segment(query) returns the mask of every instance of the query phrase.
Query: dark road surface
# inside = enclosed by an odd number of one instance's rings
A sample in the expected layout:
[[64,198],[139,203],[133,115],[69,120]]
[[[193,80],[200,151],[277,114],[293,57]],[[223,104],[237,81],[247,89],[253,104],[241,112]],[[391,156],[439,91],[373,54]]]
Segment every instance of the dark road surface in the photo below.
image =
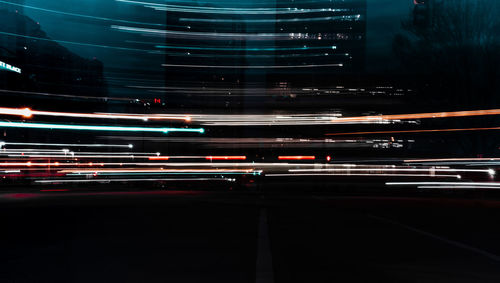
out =
[[251,196],[234,198],[206,195],[118,195],[107,196],[87,196],[40,198],[19,195],[8,201],[2,201],[0,210],[1,224],[0,282],[452,282],[500,282],[500,206],[496,203],[439,201],[392,199],[374,199],[310,198],[306,201],[294,200],[278,200],[274,197]]

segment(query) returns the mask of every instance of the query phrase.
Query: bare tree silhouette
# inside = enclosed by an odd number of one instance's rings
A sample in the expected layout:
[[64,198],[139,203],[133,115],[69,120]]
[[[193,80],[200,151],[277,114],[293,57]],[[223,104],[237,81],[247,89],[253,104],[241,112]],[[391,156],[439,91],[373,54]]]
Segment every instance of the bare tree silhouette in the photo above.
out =
[[413,72],[424,75],[419,77],[425,80],[425,84],[429,86],[424,92],[428,99],[445,103],[452,107],[498,106],[500,102],[500,16],[500,1],[494,0],[433,0],[428,4],[427,24],[420,26],[411,21],[403,22],[403,27],[406,32],[395,37],[393,43],[393,50],[401,60],[403,67],[408,68]]

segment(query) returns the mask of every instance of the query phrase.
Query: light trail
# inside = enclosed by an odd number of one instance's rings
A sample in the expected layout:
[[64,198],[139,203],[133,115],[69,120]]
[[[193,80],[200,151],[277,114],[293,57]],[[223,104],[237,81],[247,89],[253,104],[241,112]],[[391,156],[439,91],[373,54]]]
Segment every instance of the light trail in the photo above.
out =
[[0,115],[12,115],[21,116],[27,118],[34,116],[32,115],[43,116],[68,117],[84,118],[105,119],[118,119],[141,120],[146,121],[151,119],[156,120],[182,120],[188,122],[192,119],[188,116],[184,115],[175,115],[173,114],[169,115],[155,114],[153,115],[135,114],[103,113],[82,113],[60,112],[46,111],[32,110],[28,108],[8,108],[0,107]]
[[281,160],[314,160],[315,158],[315,156],[278,156],[278,159]]
[[243,23],[273,23],[306,22],[331,21],[346,21],[359,20],[362,16],[358,14],[356,15],[346,15],[323,17],[296,18],[282,19],[275,19],[277,18],[269,19],[217,19],[195,18],[179,18],[179,22],[192,22],[215,23],[236,23],[234,22]]
[[500,127],[489,127],[485,128],[464,128],[446,129],[442,129],[420,130],[413,130],[391,131],[379,131],[357,132],[335,133],[328,133],[324,135],[331,136],[335,136],[356,135],[360,135],[383,134],[394,134],[415,133],[419,133],[442,132],[447,132],[470,131],[481,131],[496,130],[500,130]]
[[309,68],[332,67],[341,67],[344,65],[340,63],[333,64],[322,64],[288,65],[199,65],[177,64],[162,64],[163,67],[170,67],[193,68],[215,68],[220,69],[218,68],[227,69],[281,69],[304,68]]
[[388,186],[480,186],[494,188],[500,188],[500,183],[484,182],[386,182],[385,184]]
[[85,18],[95,20],[107,21],[124,23],[133,24],[145,25],[156,26],[166,26],[163,24],[156,23],[140,22],[132,21],[119,19],[115,19],[103,17],[81,14],[67,12],[49,9],[33,6],[21,4],[14,3],[6,1],[0,0],[0,3],[11,5],[24,8],[29,9],[40,11],[69,16]]
[[[183,162],[185,163],[178,162],[172,163],[150,162],[97,162],[99,161],[91,162],[33,162],[30,161],[26,162],[0,162],[0,166],[8,167],[11,166],[20,166],[24,167],[37,166],[107,166],[152,166],[175,167],[228,167],[232,168],[239,167],[266,168],[296,167],[299,166],[307,167],[328,166],[358,166],[354,164],[335,164],[313,163],[266,163],[258,162],[232,163],[193,162]],[[180,156],[177,158],[187,158],[184,156]],[[205,157],[201,156],[199,158],[203,159]],[[173,159],[178,157],[169,157]]]
[[265,176],[270,177],[294,177],[317,176],[359,176],[390,177],[425,177],[452,178],[461,179],[461,175],[455,175],[437,174],[433,175],[415,174],[400,174],[396,173],[392,174],[379,174],[375,173],[371,174],[363,173],[353,173],[351,174],[347,173],[341,174],[343,173],[301,173],[297,174],[283,173],[277,174],[265,174]]
[[82,46],[91,47],[95,47],[107,49],[126,51],[148,52],[153,50],[140,49],[136,48],[131,48],[116,46],[101,45],[99,44],[86,43],[70,41],[63,40],[59,40],[47,38],[30,36],[19,34],[0,31],[0,34],[8,36],[24,38],[36,40],[52,42],[56,42],[64,45],[65,44],[77,45]]
[[161,160],[180,159],[196,159],[217,160],[245,160],[247,156],[152,156],[148,158],[151,160]]
[[163,45],[156,45],[155,48],[162,49],[170,49],[193,50],[216,51],[248,51],[252,52],[273,51],[278,51],[311,50],[335,50],[336,46],[311,46],[289,47],[261,47],[257,48],[251,47],[246,48],[234,47],[222,47],[208,46],[204,47],[196,46],[185,46]]
[[332,122],[347,122],[345,121],[354,122],[366,121],[379,120],[400,120],[419,119],[440,118],[463,117],[485,116],[492,115],[500,115],[500,109],[491,109],[487,110],[479,110],[463,111],[445,112],[423,113],[406,114],[384,115],[361,116],[355,117],[348,117],[336,118],[332,119]]
[[242,40],[290,40],[294,39],[290,37],[291,33],[235,33],[231,32],[227,33],[207,32],[180,31],[176,30],[156,29],[146,28],[142,28],[127,26],[112,25],[110,28],[122,31],[131,32],[135,32],[145,34],[149,33],[166,37],[195,38],[195,39],[202,38],[208,39],[211,38],[221,39]]
[[495,190],[499,190],[500,188],[493,187],[489,186],[470,186],[464,185],[462,186],[419,186],[416,188],[421,189],[482,189]]
[[139,5],[161,11],[170,11],[190,13],[220,14],[253,14],[257,15],[266,14],[295,14],[318,13],[330,13],[334,12],[349,11],[346,9],[320,8],[309,9],[287,8],[239,8],[217,7],[207,7],[191,6],[181,5],[163,4],[145,1],[123,0],[114,0],[116,1],[130,4]]
[[70,154],[66,155],[62,154],[56,155],[45,155],[39,154],[41,155],[33,154],[9,154],[8,157],[16,157],[37,158],[43,158],[58,159],[56,158],[65,159],[74,159],[95,158],[117,159],[121,158],[125,159],[129,158],[130,159],[135,159],[148,158],[151,156],[137,155],[76,155]]
[[133,148],[133,144],[83,144],[77,143],[79,144],[59,143],[34,143],[12,142],[8,142],[0,141],[0,147],[7,145],[11,145],[16,146],[18,145],[23,146],[40,146],[61,147],[103,147],[122,148]]
[[167,156],[152,156],[148,158],[150,159],[148,160],[168,160],[171,158]]
[[253,169],[146,169],[138,168],[136,169],[90,169],[68,170],[60,170],[59,173],[80,173],[78,174],[85,173],[246,173],[251,173],[260,172]]
[[90,152],[70,151],[66,149],[12,149],[0,148],[0,155],[15,154],[20,154],[24,153],[26,156],[31,154],[36,155],[46,155],[48,154],[56,156],[63,155],[61,156],[76,155],[127,155],[146,156],[159,155],[159,153],[147,152]]
[[[234,115],[196,114],[139,114],[117,113],[81,113],[63,112],[32,110],[28,108],[8,108],[2,107],[0,110],[0,115],[14,115],[28,118],[36,115],[43,116],[68,117],[83,118],[106,119],[118,119],[141,120],[145,121],[152,120],[178,120],[188,122],[197,122],[205,125],[228,126],[280,125],[293,125],[348,124],[360,124],[385,123],[410,119],[438,118],[467,117],[494,115],[500,114],[500,109],[466,111],[426,113],[389,115],[372,116],[340,117],[341,113],[294,114],[268,115]],[[362,133],[390,133],[411,132],[409,131],[385,131],[381,132],[359,132]],[[419,132],[426,131],[438,131],[436,130],[418,130]]]
[[262,170],[246,169],[149,169],[138,168],[134,169],[66,169],[57,171],[58,173],[65,174],[68,176],[79,176],[83,175],[94,176],[107,176],[130,175],[219,175],[254,175],[254,176],[262,174]]
[[112,101],[127,102],[131,103],[135,101],[135,98],[117,97],[112,97],[81,95],[77,95],[54,93],[41,92],[25,91],[18,91],[6,89],[0,89],[0,92],[12,94],[25,95],[35,96],[54,97],[59,99],[63,98],[78,99],[91,99],[96,100],[100,102]]
[[422,162],[433,162],[452,161],[500,161],[500,158],[434,158],[432,159],[412,159],[404,160],[405,163]]
[[206,156],[205,159],[210,160],[245,160],[246,158],[246,156]]
[[196,129],[188,128],[161,128],[147,127],[105,126],[80,125],[60,124],[31,123],[15,122],[8,122],[0,121],[0,127],[20,128],[43,129],[73,130],[107,131],[128,132],[158,132],[166,134],[172,132],[177,132],[198,133],[203,134],[205,129],[201,128]]
[[178,181],[221,181],[234,182],[236,179],[226,178],[126,178],[122,178],[118,179],[114,178],[112,179],[86,179],[82,180],[80,179],[76,180],[72,179],[45,180],[35,180],[35,183],[99,183],[122,182],[137,182],[146,181],[150,182],[165,181],[169,181],[173,182]]
[[495,170],[489,169],[462,169],[440,168],[333,168],[329,169],[289,169],[288,172],[352,172],[366,172],[371,171],[376,172],[374,171],[387,172],[399,172],[397,171],[406,172],[427,172],[432,174],[434,172],[452,172],[475,173],[486,173],[490,175],[495,175]]
[[[376,123],[414,119],[469,117],[495,115],[500,115],[500,109],[448,112],[423,113],[390,115],[348,117],[339,117],[341,114],[300,114],[278,115],[218,115],[208,114],[204,115],[174,114],[138,114],[116,113],[80,113],[48,111],[32,110],[28,108],[10,108],[0,107],[0,115],[14,115],[28,118],[35,115],[46,116],[109,119],[152,120],[179,120],[188,122],[192,121],[201,122],[208,125],[232,125],[236,126],[253,125],[305,125],[328,124],[353,124]],[[388,131],[364,132],[359,132],[360,134],[393,133],[429,132],[436,131],[454,131],[465,130],[498,129],[496,128],[445,129],[435,130]],[[333,135],[350,134],[352,133],[335,133],[327,135]],[[218,68],[227,66],[215,66]]]

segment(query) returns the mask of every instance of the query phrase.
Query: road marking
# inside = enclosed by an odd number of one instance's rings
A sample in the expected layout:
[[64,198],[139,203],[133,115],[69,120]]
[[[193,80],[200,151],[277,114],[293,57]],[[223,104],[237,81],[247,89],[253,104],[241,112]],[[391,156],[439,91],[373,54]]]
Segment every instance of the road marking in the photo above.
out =
[[261,208],[260,213],[258,237],[257,249],[256,270],[256,283],[274,283],[274,277],[272,261],[272,255],[270,247],[269,228],[268,224],[267,209],[265,208]]
[[368,217],[372,218],[381,222],[387,223],[398,226],[421,235],[426,236],[445,243],[453,246],[473,252],[484,256],[494,261],[500,261],[500,256],[478,248],[456,241],[448,239],[414,227],[403,224],[394,220],[383,217],[368,214]]

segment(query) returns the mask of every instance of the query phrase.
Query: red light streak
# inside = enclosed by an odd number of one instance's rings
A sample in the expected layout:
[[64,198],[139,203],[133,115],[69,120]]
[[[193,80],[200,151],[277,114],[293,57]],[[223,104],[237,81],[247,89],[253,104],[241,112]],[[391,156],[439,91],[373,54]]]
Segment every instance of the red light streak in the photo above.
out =
[[278,159],[281,160],[314,160],[315,158],[315,156],[279,156]]

